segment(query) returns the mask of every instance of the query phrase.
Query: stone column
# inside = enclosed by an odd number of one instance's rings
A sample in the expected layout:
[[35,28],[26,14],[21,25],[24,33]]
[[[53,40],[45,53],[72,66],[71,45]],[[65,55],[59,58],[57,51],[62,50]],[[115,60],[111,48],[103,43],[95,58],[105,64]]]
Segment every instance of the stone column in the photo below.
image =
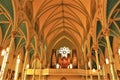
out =
[[35,76],[36,64],[36,53],[33,54],[35,54],[34,59],[35,60],[33,64],[33,75],[32,80],[35,80]]
[[104,63],[102,67],[103,75],[103,79],[105,80],[109,80],[107,78],[106,67]]
[[14,41],[15,35],[18,33],[16,31],[12,31],[11,39],[9,47],[8,58],[6,64],[5,70],[4,70],[2,79],[0,80],[5,80],[5,77],[7,73],[8,69],[8,67],[10,56],[11,55],[13,51]]
[[86,76],[86,80],[88,80],[88,75],[87,70],[88,72],[87,68],[87,64],[88,60],[87,62],[86,50],[86,46],[85,44],[82,48],[82,51],[84,55],[84,59],[85,63],[84,62],[85,66]]
[[12,71],[12,67],[16,65],[13,65],[16,58],[16,56],[17,55],[13,54],[13,58],[11,62],[12,62],[10,66],[10,71],[11,69],[8,79],[11,79],[12,74],[13,76]]
[[92,56],[90,44],[90,37],[88,37],[87,40],[87,45],[88,53],[88,57],[90,65],[89,64],[90,70],[90,80],[93,80],[92,71]]
[[18,73],[19,69],[20,60],[20,56],[18,54],[16,61],[16,66],[14,79],[15,80],[19,79],[18,78],[18,75],[19,71]]
[[98,74],[98,80],[102,80],[100,78],[100,71],[99,66],[100,66],[99,62],[98,53],[98,45],[96,44],[95,43],[94,47],[96,59],[97,68]]
[[40,71],[39,76],[39,80],[41,80],[42,75],[42,71],[43,59],[42,60],[43,54],[43,42],[40,47],[41,54],[40,52],[41,56],[40,54]]
[[29,42],[26,46],[26,51],[24,61],[22,74],[22,80],[26,80],[26,67],[28,55],[29,51],[29,46],[30,48],[29,44]]
[[104,80],[107,80],[107,71],[105,70],[107,70],[105,62],[105,58],[104,53],[100,53],[100,63],[102,70],[102,76]]
[[[93,71],[92,70],[92,61],[90,56],[89,60],[90,64],[90,71]],[[90,72],[90,80],[93,80],[92,73],[93,72]]]
[[111,79],[114,80],[118,80],[117,72],[116,72],[114,63],[113,58],[113,54],[112,49],[110,44],[109,35],[109,29],[107,27],[107,30],[106,28],[104,32],[103,32],[105,36],[107,44],[108,51],[110,63],[109,65],[110,67],[110,71]]

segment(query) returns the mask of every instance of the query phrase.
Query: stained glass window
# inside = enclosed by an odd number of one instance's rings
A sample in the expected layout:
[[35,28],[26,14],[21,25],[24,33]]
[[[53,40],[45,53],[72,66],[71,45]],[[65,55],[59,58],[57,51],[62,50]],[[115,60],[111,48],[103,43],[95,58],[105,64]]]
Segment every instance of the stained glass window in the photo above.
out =
[[65,47],[61,47],[59,50],[59,53],[57,54],[61,54],[61,57],[66,57],[66,59],[69,53],[70,55],[71,51],[68,47],[63,46]]

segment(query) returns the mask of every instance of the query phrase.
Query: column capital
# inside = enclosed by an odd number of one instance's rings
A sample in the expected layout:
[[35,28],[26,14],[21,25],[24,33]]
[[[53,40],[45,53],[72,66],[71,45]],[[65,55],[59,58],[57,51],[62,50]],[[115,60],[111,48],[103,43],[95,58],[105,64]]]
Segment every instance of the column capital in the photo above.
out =
[[113,60],[111,63],[110,61],[110,64],[114,64]]
[[40,64],[43,64],[43,60],[39,61],[42,63]]
[[38,58],[38,53],[34,53],[34,58]]
[[88,56],[89,59],[93,58],[92,57],[91,53],[89,53]]
[[98,51],[98,44],[94,44],[93,47],[94,50],[97,51]]
[[13,30],[11,34],[14,39],[17,33],[17,31]]
[[111,29],[107,28],[103,30],[103,35],[105,36],[109,36],[110,32],[109,34],[110,30]]
[[39,54],[38,56],[37,54],[36,58],[40,60]]
[[30,44],[27,44],[26,46],[26,50],[29,50],[30,46]]
[[2,45],[1,47],[0,45],[0,51],[4,50],[3,49]]
[[85,64],[89,62],[88,61],[86,58],[84,61]]
[[6,64],[9,64],[9,61],[7,61]]
[[96,70],[99,72],[100,72],[100,69]]
[[16,56],[17,55],[13,54],[13,58],[16,58]]

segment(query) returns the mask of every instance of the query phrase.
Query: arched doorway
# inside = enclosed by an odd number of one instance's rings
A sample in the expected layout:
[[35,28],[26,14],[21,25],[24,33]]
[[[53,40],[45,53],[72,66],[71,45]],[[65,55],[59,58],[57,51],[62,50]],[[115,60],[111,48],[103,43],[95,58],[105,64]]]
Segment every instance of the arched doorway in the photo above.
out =
[[68,80],[64,77],[63,77],[59,80]]

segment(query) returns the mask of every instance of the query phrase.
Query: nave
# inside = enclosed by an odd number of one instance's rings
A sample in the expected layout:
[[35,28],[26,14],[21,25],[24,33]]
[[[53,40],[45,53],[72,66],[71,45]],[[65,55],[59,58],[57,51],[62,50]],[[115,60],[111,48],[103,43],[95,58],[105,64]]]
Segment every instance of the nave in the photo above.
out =
[[0,80],[119,80],[120,78],[120,0],[0,0]]

